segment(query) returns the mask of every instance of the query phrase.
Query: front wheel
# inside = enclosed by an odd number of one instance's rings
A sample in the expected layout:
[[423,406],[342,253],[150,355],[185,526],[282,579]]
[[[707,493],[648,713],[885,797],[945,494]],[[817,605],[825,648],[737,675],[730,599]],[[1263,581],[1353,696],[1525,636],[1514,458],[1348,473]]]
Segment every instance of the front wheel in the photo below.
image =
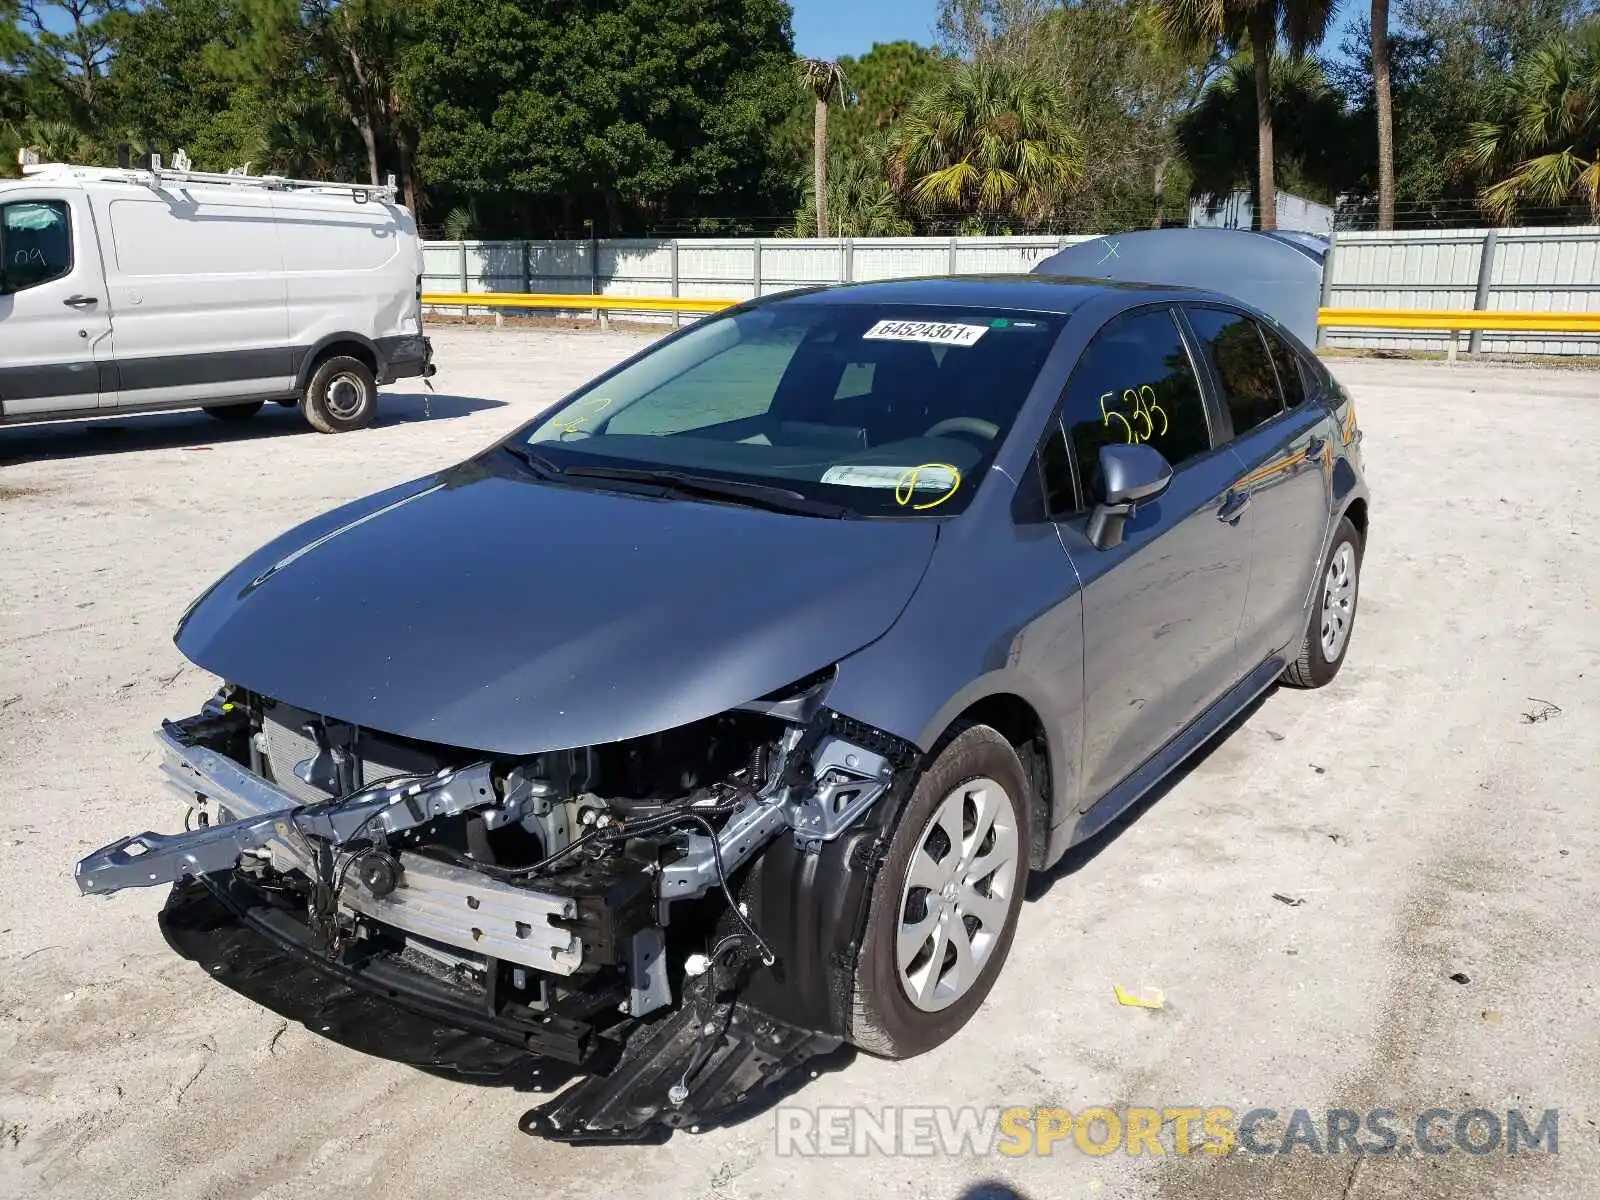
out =
[[320,364],[313,373],[301,402],[301,409],[308,423],[319,432],[331,434],[352,431],[370,426],[375,418],[377,405],[377,384],[372,371],[361,360],[348,356],[335,356]]
[[1011,947],[1027,878],[1030,835],[1028,789],[1023,768],[1013,747],[993,728],[974,724],[949,741],[922,776],[900,817],[871,893],[866,934],[856,971],[850,1041],[862,1049],[891,1058],[909,1057],[930,1050],[955,1034],[974,1016],[996,979]]
[[1330,682],[1339,671],[1347,651],[1356,616],[1363,549],[1362,537],[1346,516],[1341,519],[1324,563],[1297,659],[1285,669],[1282,678],[1285,683],[1300,688],[1319,688]]

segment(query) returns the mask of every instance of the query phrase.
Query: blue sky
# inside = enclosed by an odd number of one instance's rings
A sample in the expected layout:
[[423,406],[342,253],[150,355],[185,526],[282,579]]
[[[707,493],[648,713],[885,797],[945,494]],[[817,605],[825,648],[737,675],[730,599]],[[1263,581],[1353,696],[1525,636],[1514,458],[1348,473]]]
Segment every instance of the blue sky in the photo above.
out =
[[[909,40],[932,45],[938,8],[937,0],[791,0],[795,13],[793,21],[797,52],[805,57],[830,58],[863,54],[877,41]],[[1336,54],[1345,28],[1359,13],[1371,10],[1364,0],[1344,0],[1341,13],[1322,50],[1323,54]]]
[[794,24],[797,51],[801,56],[831,59],[847,55],[858,56],[870,49],[874,42],[910,40],[930,45],[935,39],[934,28],[938,6],[936,0],[791,0],[795,11]]

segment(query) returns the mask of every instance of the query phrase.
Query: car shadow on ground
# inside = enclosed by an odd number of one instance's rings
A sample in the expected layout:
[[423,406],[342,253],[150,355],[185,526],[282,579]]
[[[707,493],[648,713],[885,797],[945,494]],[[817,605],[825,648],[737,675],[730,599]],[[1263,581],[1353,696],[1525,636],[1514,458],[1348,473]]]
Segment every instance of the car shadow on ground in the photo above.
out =
[[1242,727],[1277,689],[1276,683],[1248,705],[1186,759],[1176,769],[1115,819],[1105,828],[1082,843],[1070,848],[1054,866],[1043,872],[1035,871],[1030,876],[1026,899],[1033,902],[1041,898],[1058,882],[1081,871],[1202,763],[1224,742]]
[[962,1192],[957,1200],[1031,1200],[1027,1195],[1014,1189],[1011,1185],[999,1180],[983,1180],[971,1185]]
[[[306,424],[296,407],[269,403],[253,417],[236,421],[218,420],[197,409],[0,427],[0,465],[167,449],[193,449],[240,441],[261,440],[298,435],[321,437]],[[505,402],[486,398],[422,392],[382,392],[375,427],[454,419],[505,406]]]

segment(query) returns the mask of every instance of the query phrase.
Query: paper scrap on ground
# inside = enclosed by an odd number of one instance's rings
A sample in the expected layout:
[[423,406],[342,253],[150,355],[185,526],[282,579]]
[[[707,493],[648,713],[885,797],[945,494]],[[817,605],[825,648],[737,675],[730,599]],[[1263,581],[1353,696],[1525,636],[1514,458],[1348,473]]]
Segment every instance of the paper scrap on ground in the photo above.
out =
[[944,345],[971,346],[981,339],[988,330],[988,326],[971,324],[893,320],[884,320],[877,323],[863,335],[865,340],[905,341]]
[[1131,993],[1120,986],[1114,984],[1114,991],[1118,1004],[1125,1006],[1157,1010],[1164,1009],[1164,992],[1158,988],[1144,988],[1140,994]]

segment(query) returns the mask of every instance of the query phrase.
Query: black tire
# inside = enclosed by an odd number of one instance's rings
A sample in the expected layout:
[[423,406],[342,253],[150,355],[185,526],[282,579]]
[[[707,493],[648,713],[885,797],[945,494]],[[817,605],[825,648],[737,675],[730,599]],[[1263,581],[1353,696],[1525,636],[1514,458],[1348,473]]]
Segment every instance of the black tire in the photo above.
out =
[[203,411],[214,418],[226,421],[241,421],[253,417],[263,408],[264,402],[259,401],[245,403],[224,405],[204,406]]
[[[1027,881],[1031,840],[1029,791],[1024,770],[1013,747],[991,726],[971,725],[949,740],[920,778],[900,817],[870,895],[866,931],[854,978],[850,1041],[861,1049],[888,1058],[906,1058],[928,1051],[955,1035],[975,1014],[995,982],[1010,950]],[[1000,932],[972,984],[946,1007],[930,1012],[914,1003],[901,982],[896,946],[903,917],[925,918],[934,894],[924,889],[910,889],[909,868],[943,802],[964,784],[985,779],[995,782],[1005,794],[1016,839],[1016,863]],[[947,963],[954,951],[935,941]]]
[[365,363],[353,357],[340,355],[331,357],[317,366],[308,383],[300,405],[306,421],[319,432],[329,434],[354,431],[371,425],[376,416],[378,391],[373,372]]
[[[1308,689],[1319,688],[1330,682],[1338,672],[1347,654],[1353,636],[1360,595],[1360,571],[1364,548],[1363,539],[1350,520],[1346,517],[1341,519],[1329,550],[1320,567],[1317,584],[1298,656],[1283,672],[1282,681],[1291,686]],[[1330,567],[1346,545],[1353,560],[1353,584],[1350,592],[1346,629],[1335,656],[1330,660],[1323,646],[1321,634]]]

